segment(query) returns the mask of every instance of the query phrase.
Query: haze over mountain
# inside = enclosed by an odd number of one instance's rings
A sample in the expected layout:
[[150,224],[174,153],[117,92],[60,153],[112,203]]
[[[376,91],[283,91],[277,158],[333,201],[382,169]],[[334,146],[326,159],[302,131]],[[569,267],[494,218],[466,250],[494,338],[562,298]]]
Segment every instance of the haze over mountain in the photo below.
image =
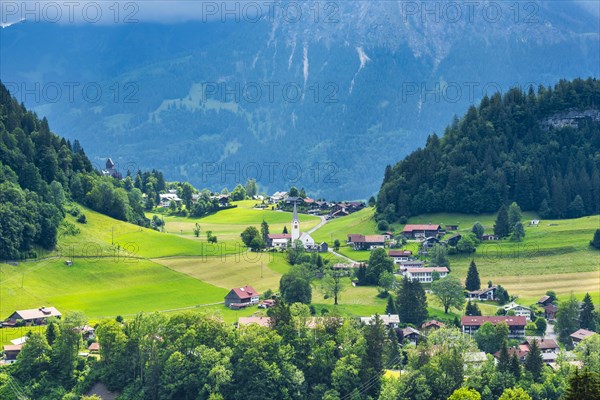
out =
[[138,24],[58,24],[26,22],[0,30],[0,77],[18,100],[53,122],[53,131],[72,139],[79,139],[90,157],[99,167],[109,155],[124,169],[155,168],[162,170],[168,180],[188,180],[196,186],[222,189],[257,176],[262,188],[271,191],[295,185],[309,187],[312,195],[340,198],[363,198],[377,192],[386,164],[392,164],[425,142],[427,135],[440,130],[485,94],[515,86],[552,85],[562,78],[600,76],[600,42],[597,10],[574,2],[526,2],[497,7],[495,2],[481,2],[477,7],[461,3],[455,9],[444,3],[350,1],[337,3],[304,3],[299,19],[277,10],[256,20],[249,14],[227,18],[220,9],[212,17],[180,22],[176,16],[165,14],[166,23],[157,23],[156,14],[140,12]]

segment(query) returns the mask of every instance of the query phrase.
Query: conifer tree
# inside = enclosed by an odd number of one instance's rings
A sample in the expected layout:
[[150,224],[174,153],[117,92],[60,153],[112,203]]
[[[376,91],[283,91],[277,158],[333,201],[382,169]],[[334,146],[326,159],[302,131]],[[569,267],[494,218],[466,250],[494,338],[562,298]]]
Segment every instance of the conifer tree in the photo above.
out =
[[392,295],[389,295],[388,298],[385,312],[387,313],[385,314],[397,314],[394,300]]
[[494,234],[502,238],[509,236],[510,230],[509,225],[508,214],[506,206],[504,204],[500,207],[494,226]]
[[472,260],[469,268],[465,284],[466,289],[470,291],[473,291],[478,290],[481,288],[481,284],[477,268],[475,263],[474,260]]
[[595,331],[597,327],[595,311],[595,308],[589,293],[586,293],[585,297],[584,297],[579,316],[579,321],[580,327],[588,330]]
[[525,359],[525,370],[531,373],[535,381],[538,382],[540,381],[543,367],[543,361],[541,353],[536,338],[531,343],[529,351]]
[[521,367],[519,359],[516,352],[514,352],[511,357],[510,362],[509,369],[517,381],[520,379],[521,373]]
[[506,339],[504,339],[501,346],[500,351],[497,367],[498,372],[509,372],[510,368],[510,355],[508,351],[508,343]]

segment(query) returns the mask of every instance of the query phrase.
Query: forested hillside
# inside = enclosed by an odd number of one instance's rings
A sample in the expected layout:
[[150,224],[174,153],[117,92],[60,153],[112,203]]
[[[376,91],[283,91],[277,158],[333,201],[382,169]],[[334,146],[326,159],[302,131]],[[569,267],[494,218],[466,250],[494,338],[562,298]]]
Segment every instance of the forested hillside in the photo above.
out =
[[4,85],[0,84],[0,259],[18,259],[36,256],[35,247],[51,249],[55,246],[59,229],[64,217],[64,203],[70,199],[76,200],[115,218],[143,225],[147,224],[141,204],[142,192],[135,188],[120,188],[125,184],[110,177],[103,177],[95,170],[77,139],[73,144],[51,132],[46,118],[41,120],[12,97]]
[[600,81],[591,78],[586,80],[561,81],[553,88],[538,87],[537,92],[531,87],[527,92],[515,88],[503,95],[497,93],[490,97],[484,97],[478,107],[470,107],[462,119],[455,119],[440,138],[434,134],[430,136],[424,149],[418,149],[393,167],[387,166],[378,198],[377,212],[389,221],[424,213],[445,212],[478,213],[495,212],[501,204],[516,201],[524,211],[538,211],[542,217],[553,218],[576,217],[600,213]]

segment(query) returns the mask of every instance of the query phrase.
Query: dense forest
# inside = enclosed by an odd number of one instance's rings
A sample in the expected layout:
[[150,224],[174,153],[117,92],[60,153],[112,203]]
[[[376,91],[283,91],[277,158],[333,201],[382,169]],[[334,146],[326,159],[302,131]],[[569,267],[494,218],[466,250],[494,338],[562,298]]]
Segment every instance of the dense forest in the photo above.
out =
[[[73,144],[51,132],[46,118],[40,119],[12,97],[4,85],[0,82],[0,216],[0,260],[36,257],[36,248],[51,249],[56,245],[59,229],[64,217],[66,201],[73,200],[118,219],[146,226],[150,223],[144,216],[142,204],[142,191],[132,185],[127,187],[126,180],[119,180],[109,176],[103,176],[100,171],[95,171],[79,142],[75,140]],[[159,173],[137,173],[142,178],[151,182],[150,177]]]
[[539,87],[536,92],[531,86],[528,91],[512,89],[503,95],[497,93],[489,97],[484,97],[478,107],[472,106],[461,119],[456,118],[446,130],[441,138],[434,134],[428,137],[425,148],[419,149],[394,166],[387,166],[377,201],[377,214],[390,221],[425,213],[444,212],[479,213],[496,212],[501,205],[515,201],[526,211],[538,211],[543,218],[567,218],[600,213],[600,80],[590,78],[586,80],[561,81],[552,88]]

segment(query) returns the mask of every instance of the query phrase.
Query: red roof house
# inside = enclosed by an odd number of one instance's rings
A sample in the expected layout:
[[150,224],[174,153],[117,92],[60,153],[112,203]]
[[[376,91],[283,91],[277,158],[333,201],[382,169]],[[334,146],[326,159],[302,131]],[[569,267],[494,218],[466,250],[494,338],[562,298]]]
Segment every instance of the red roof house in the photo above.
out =
[[525,329],[527,322],[526,316],[463,316],[461,319],[461,325],[464,333],[474,334],[486,321],[496,325],[503,322],[507,324],[509,328],[509,338],[517,338],[524,337]]
[[233,288],[227,295],[224,300],[225,305],[230,308],[235,309],[243,308],[251,305],[258,304],[260,295],[253,287],[247,285],[243,287],[237,288]]

